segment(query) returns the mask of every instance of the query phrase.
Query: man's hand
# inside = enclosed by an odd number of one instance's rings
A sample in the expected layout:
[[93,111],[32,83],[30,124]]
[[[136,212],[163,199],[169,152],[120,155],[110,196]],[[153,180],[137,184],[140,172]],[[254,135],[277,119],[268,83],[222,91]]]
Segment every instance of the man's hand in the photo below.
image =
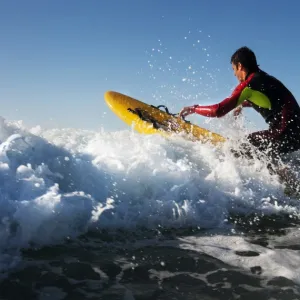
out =
[[189,115],[194,113],[195,111],[195,106],[187,106],[189,107],[185,107],[180,111],[179,116],[180,117],[184,118]]
[[236,108],[233,112],[234,117],[236,118],[241,114],[242,110],[242,106],[240,106]]

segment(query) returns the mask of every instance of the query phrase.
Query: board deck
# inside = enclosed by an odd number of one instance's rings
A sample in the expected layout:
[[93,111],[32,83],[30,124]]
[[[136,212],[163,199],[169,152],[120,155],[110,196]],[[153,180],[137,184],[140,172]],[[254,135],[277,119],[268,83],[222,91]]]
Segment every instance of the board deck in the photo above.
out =
[[144,134],[160,134],[166,136],[176,133],[178,134],[183,133],[186,138],[203,142],[209,142],[216,144],[226,140],[223,136],[200,127],[182,119],[176,115],[174,115],[157,107],[148,104],[141,101],[120,93],[112,91],[107,91],[104,96],[106,103],[115,114],[128,125],[134,128],[138,132]]

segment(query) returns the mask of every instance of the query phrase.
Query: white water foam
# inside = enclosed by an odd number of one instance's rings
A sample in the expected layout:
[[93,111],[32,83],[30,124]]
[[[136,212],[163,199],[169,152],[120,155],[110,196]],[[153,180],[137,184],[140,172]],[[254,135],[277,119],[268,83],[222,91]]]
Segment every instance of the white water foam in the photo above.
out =
[[[280,277],[284,277],[299,283],[300,281],[300,263],[299,250],[281,249],[272,248],[272,240],[268,247],[264,247],[259,245],[250,243],[242,236],[215,235],[208,237],[189,237],[180,239],[180,248],[205,253],[222,261],[230,265],[250,273],[250,268],[260,267],[262,273],[261,275],[267,278]],[[292,231],[286,238],[290,239],[292,235],[294,241],[299,238],[299,231]],[[238,252],[248,252],[251,251],[257,253],[257,255],[247,257],[239,255]]]
[[232,157],[227,148],[217,149],[211,145],[189,142],[179,137],[169,140],[159,136],[143,136],[128,130],[117,132],[75,130],[71,129],[60,129],[44,130],[39,127],[27,129],[18,123],[11,123],[2,119],[0,123],[0,176],[1,180],[0,191],[0,269],[5,270],[19,261],[18,248],[29,247],[33,244],[46,245],[59,242],[68,237],[75,237],[93,228],[124,228],[133,229],[139,227],[153,228],[157,226],[172,227],[199,226],[203,228],[228,227],[227,218],[229,212],[251,213],[257,211],[267,214],[281,212],[299,216],[299,207],[283,194],[282,187],[276,176],[270,175],[263,160],[249,163]]

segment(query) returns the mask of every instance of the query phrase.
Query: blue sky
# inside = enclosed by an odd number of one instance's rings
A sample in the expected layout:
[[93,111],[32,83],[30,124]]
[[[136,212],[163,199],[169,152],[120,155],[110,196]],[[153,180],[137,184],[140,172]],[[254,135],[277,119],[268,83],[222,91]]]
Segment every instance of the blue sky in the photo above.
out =
[[[229,61],[232,54],[238,47],[246,45],[255,51],[261,68],[280,79],[300,100],[300,61],[299,16],[300,2],[295,0],[287,2],[282,1],[260,0],[244,1],[224,0],[97,0],[81,1],[39,0],[0,1],[0,90],[1,116],[9,120],[23,120],[27,126],[41,125],[45,127],[71,127],[85,129],[96,129],[103,127],[108,130],[123,129],[127,127],[113,115],[105,105],[103,95],[107,89],[126,93],[150,104],[167,104],[173,112],[178,112],[183,106],[199,103],[207,104],[218,102],[230,94],[237,82],[233,75]],[[261,119],[255,114],[250,115],[256,123],[262,124]],[[201,125],[203,119],[199,115],[197,119]]]

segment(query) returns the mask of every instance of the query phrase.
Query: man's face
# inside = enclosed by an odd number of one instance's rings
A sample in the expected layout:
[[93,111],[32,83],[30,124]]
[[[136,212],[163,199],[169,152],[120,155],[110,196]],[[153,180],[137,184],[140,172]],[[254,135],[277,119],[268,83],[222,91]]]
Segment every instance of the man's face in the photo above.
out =
[[234,72],[234,76],[238,79],[239,82],[241,82],[245,80],[245,76],[244,72],[245,73],[241,64],[239,63],[236,65],[232,63],[232,68]]

